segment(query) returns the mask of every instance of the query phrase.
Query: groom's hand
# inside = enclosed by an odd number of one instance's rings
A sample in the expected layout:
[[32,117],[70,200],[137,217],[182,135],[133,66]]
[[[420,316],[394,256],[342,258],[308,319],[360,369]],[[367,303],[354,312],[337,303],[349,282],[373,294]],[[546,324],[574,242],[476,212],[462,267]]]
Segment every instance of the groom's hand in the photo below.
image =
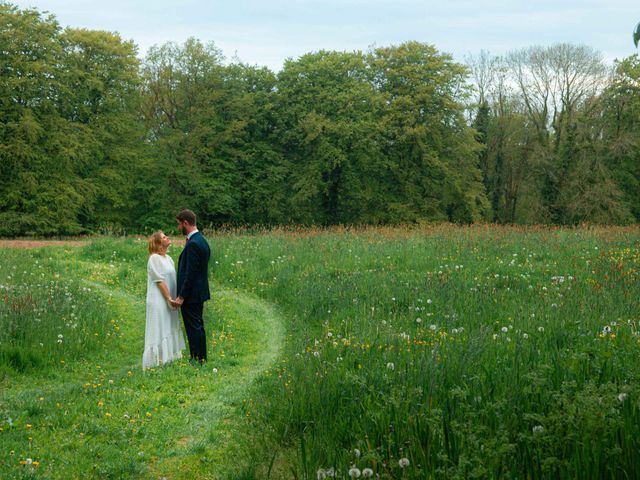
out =
[[174,302],[174,303],[176,307],[177,308],[181,306],[184,302],[184,300],[183,298],[179,296],[179,298],[178,296]]

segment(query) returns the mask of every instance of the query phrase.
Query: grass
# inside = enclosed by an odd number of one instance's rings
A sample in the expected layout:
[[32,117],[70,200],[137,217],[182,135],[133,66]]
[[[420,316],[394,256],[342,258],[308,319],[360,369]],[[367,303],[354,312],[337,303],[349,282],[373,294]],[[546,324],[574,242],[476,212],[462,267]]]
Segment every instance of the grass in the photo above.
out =
[[[253,378],[272,364],[280,349],[282,325],[275,310],[249,294],[219,289],[206,311],[210,360],[206,367],[193,367],[182,361],[144,373],[140,370],[144,330],[144,266],[135,266],[133,260],[145,262],[138,242],[100,242],[82,250],[2,251],[2,277],[14,281],[3,289],[9,300],[2,312],[2,324],[34,322],[43,327],[18,335],[4,329],[0,344],[6,351],[18,352],[19,359],[3,354],[0,405],[0,469],[2,478],[176,478],[230,478],[253,462],[245,443],[253,440],[242,437]],[[24,296],[31,291],[32,302],[19,309],[14,298]],[[68,322],[71,311],[78,326]],[[30,275],[34,271],[45,275]]]
[[[313,231],[229,232],[209,236],[213,254],[211,276],[216,292],[207,312],[210,355],[208,370],[175,364],[144,375],[139,371],[144,313],[144,244],[134,240],[101,240],[79,250],[1,251],[0,283],[25,294],[38,290],[38,270],[48,279],[60,275],[57,293],[71,290],[77,309],[85,308],[95,317],[81,339],[100,338],[86,349],[68,346],[63,356],[56,353],[74,333],[63,330],[63,344],[57,344],[58,330],[69,318],[67,301],[46,309],[48,352],[40,356],[33,333],[0,338],[0,347],[15,352],[0,362],[4,376],[0,400],[0,463],[16,478],[27,472],[51,478],[95,477],[168,478],[319,478],[369,472],[387,478],[633,478],[640,469],[636,453],[640,447],[640,344],[639,329],[640,232],[636,229],[570,229],[439,226],[418,228]],[[32,295],[37,304],[23,303],[3,311],[2,321],[17,322],[42,306],[39,295]],[[28,457],[42,462],[36,468],[18,464]]]

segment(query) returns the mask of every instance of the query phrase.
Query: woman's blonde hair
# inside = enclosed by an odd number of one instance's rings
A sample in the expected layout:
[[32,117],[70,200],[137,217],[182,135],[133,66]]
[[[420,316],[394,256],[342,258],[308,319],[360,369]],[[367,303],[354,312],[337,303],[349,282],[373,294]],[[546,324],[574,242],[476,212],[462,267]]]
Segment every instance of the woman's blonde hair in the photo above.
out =
[[156,253],[160,253],[162,250],[162,241],[163,231],[157,231],[150,236],[148,240],[148,249],[149,255]]

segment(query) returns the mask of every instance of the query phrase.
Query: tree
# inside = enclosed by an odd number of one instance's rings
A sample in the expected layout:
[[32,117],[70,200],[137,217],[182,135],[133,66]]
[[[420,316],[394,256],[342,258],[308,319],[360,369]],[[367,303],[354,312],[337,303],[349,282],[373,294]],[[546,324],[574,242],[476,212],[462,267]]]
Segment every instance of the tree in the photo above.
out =
[[382,181],[385,174],[380,144],[380,126],[378,122],[382,99],[376,93],[370,80],[365,56],[359,52],[347,53],[321,51],[313,54],[306,54],[296,61],[288,60],[278,76],[277,129],[280,147],[288,164],[291,213],[290,221],[308,223],[330,224],[335,223],[378,223],[387,218]]
[[466,82],[468,72],[465,67],[454,62],[449,55],[439,53],[433,46],[409,41],[399,46],[376,49],[368,56],[376,88],[384,97],[384,108],[381,123],[383,127],[383,152],[391,171],[387,179],[389,204],[395,221],[446,220],[457,222],[471,222],[489,217],[490,211],[477,162],[478,151],[481,147],[475,139],[475,132],[466,123],[463,116],[464,108],[462,102],[468,94]]

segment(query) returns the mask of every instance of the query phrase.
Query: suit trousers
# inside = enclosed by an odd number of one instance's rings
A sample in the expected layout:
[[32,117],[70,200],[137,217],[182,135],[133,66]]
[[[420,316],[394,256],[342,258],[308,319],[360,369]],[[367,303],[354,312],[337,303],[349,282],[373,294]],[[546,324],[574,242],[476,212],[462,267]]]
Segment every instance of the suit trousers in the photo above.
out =
[[204,327],[203,312],[204,303],[183,303],[181,307],[181,311],[190,350],[190,357],[199,361],[204,361],[207,359],[206,344],[206,335]]

